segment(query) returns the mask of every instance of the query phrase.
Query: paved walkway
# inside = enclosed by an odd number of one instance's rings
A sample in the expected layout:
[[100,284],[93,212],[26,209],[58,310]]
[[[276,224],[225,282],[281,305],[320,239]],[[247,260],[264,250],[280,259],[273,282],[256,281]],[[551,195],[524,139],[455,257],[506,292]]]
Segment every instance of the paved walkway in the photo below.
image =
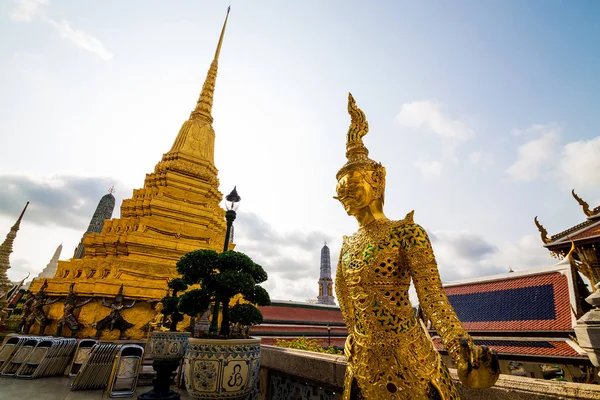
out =
[[[99,390],[91,391],[77,391],[71,392],[70,387],[72,379],[64,377],[43,378],[30,380],[24,379],[18,379],[7,377],[0,377],[0,400],[93,400],[110,399],[107,393]],[[185,389],[178,389],[182,400],[188,400],[193,399],[187,393]],[[151,390],[151,387],[138,387],[136,395],[130,398],[137,399],[137,395]]]

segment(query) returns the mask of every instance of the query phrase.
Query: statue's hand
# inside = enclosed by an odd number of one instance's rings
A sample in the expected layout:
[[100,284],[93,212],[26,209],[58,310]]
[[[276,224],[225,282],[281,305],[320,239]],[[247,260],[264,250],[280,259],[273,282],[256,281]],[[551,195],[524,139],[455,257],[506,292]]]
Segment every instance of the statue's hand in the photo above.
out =
[[463,337],[460,343],[461,348],[456,362],[457,366],[457,371],[460,381],[466,386],[472,388],[488,388],[494,385],[500,374],[498,358],[496,351],[491,349],[486,346],[473,346]]

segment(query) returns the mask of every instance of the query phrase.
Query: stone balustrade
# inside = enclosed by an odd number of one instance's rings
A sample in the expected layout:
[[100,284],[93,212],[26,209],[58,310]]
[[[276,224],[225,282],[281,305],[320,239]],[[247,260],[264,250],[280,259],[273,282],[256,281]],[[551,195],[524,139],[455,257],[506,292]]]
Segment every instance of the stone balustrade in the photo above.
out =
[[[260,400],[336,400],[341,398],[344,376],[346,365],[345,357],[341,356],[284,348],[273,346],[261,345],[261,353]],[[509,400],[530,400],[540,399],[549,400],[558,399],[600,399],[600,385],[595,385],[549,380],[536,379],[506,375],[501,375],[494,388],[483,390],[469,389],[459,384],[455,369],[450,371],[457,384],[464,400],[488,399]]]

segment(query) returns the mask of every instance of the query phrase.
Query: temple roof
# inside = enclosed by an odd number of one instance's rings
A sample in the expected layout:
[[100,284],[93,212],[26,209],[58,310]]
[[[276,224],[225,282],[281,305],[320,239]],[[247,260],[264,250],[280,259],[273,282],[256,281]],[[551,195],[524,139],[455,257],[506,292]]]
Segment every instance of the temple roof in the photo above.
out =
[[586,217],[585,221],[580,223],[565,230],[549,237],[546,230],[535,217],[534,221],[540,232],[542,240],[545,248],[561,247],[571,240],[575,241],[580,240],[586,240],[591,238],[600,237],[600,206],[593,208],[593,209],[579,196],[578,196],[573,189],[572,195],[582,208],[583,213]]
[[550,268],[516,272],[445,284],[444,289],[453,307],[466,330],[470,332],[488,331],[571,331],[574,321],[573,310],[575,306],[575,298],[569,266],[565,263],[560,263]]
[[593,238],[596,237],[600,237],[600,219],[593,218],[595,219],[589,219],[564,231],[552,236],[549,242],[545,244],[545,247],[553,247],[560,244],[568,244],[570,247],[570,238],[574,241]]
[[[476,345],[485,345],[494,348],[499,354],[512,355],[541,356],[566,357],[577,357],[586,358],[586,355],[581,353],[572,345],[570,340],[539,340],[535,339],[531,340],[512,340],[508,338],[506,339],[474,339]],[[439,338],[434,338],[433,341],[437,350],[443,350],[444,348]]]

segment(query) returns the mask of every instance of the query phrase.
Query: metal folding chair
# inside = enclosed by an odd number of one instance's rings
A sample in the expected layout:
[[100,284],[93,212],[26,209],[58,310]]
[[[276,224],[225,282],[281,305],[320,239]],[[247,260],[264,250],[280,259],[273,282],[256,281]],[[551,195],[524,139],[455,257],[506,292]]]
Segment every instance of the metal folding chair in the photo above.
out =
[[11,359],[7,360],[2,367],[1,376],[14,376],[22,365],[27,359],[29,355],[35,348],[38,344],[42,338],[38,337],[27,337],[22,344],[15,352]]
[[121,347],[121,345],[106,343],[104,344],[96,344],[92,347],[88,360],[82,365],[71,385],[71,391],[81,390],[104,389],[108,383],[110,375]]
[[4,340],[2,345],[0,348],[0,373],[1,373],[3,365],[12,358],[15,354],[17,349],[23,344],[26,339],[26,337],[18,335],[12,334],[7,336]]
[[90,356],[90,352],[92,348],[97,342],[97,340],[91,339],[83,339],[78,342],[74,357],[71,362],[67,373],[69,377],[75,377],[81,368],[82,365],[88,360]]
[[123,345],[120,350],[116,360],[115,366],[111,374],[107,390],[111,398],[122,397],[132,397],[136,389],[139,373],[143,362],[144,352],[144,347],[137,345]]

